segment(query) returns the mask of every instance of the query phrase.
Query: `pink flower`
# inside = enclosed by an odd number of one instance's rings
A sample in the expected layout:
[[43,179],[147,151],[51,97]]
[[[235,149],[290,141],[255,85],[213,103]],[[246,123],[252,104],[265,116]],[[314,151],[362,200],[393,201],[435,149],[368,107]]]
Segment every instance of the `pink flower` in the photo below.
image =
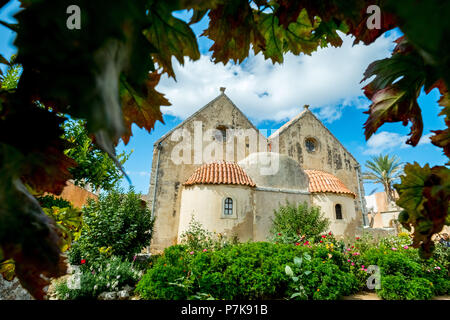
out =
[[391,250],[396,251],[397,249],[398,248],[392,247]]
[[346,261],[351,262],[351,260],[349,259]]
[[363,264],[362,266],[363,270],[365,267]]
[[206,247],[204,250],[203,248],[203,252],[206,252],[207,251]]
[[348,251],[351,251],[351,249],[349,248],[345,249]]
[[438,266],[436,266],[435,269],[440,270],[442,269]]
[[356,264],[353,262],[350,264],[353,266]]
[[367,269],[364,269],[365,272],[367,272]]
[[194,251],[191,251],[190,254],[193,255],[194,253]]
[[133,258],[133,263],[136,259],[137,257],[136,254]]
[[410,248],[406,245],[402,248],[406,249]]

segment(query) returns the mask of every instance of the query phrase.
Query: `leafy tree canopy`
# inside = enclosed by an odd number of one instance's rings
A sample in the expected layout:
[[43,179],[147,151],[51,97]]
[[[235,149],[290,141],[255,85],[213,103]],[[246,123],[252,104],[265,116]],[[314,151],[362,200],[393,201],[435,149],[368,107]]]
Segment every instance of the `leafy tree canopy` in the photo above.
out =
[[[23,71],[17,89],[1,88],[0,93],[0,231],[1,256],[17,261],[18,276],[22,283],[30,284],[32,278],[57,276],[66,272],[61,260],[57,234],[30,191],[60,193],[76,162],[65,153],[70,146],[62,137],[63,114],[75,119],[85,119],[87,129],[98,147],[114,157],[114,147],[120,138],[127,144],[132,134],[132,123],[150,132],[157,120],[163,121],[160,108],[171,103],[155,89],[163,72],[175,78],[171,62],[173,57],[182,63],[185,57],[195,60],[200,57],[197,40],[190,26],[208,14],[210,22],[203,34],[213,41],[211,49],[214,62],[243,61],[248,55],[250,48],[275,62],[283,62],[283,53],[310,54],[319,47],[342,45],[337,29],[355,37],[355,42],[370,44],[386,31],[398,26],[403,33],[391,57],[373,62],[365,72],[364,79],[373,79],[363,90],[372,102],[364,128],[367,140],[385,122],[411,123],[411,135],[407,143],[416,146],[422,134],[423,122],[417,98],[422,88],[427,92],[437,87],[443,97],[439,100],[447,129],[434,131],[432,142],[450,156],[450,101],[448,91],[450,80],[450,2],[437,0],[296,0],[227,0],[118,0],[114,1],[70,0],[21,0],[23,10],[16,15],[17,25],[2,23],[18,33],[15,42],[18,49],[16,63],[22,65]],[[450,169],[444,166],[429,168],[412,165],[405,167],[406,177],[397,189],[409,217],[404,223],[414,226],[421,220],[420,236],[416,233],[414,246],[422,246],[426,255],[431,253],[431,235],[443,227],[449,209],[450,191],[447,183]],[[68,30],[66,8],[74,3],[81,8],[81,29]],[[375,4],[381,8],[381,24],[379,29],[367,29],[367,6]],[[193,16],[189,24],[174,17],[172,12],[184,9],[193,10]],[[41,280],[33,284],[35,297],[43,297],[42,288],[49,282]],[[414,200],[422,199],[422,206],[411,206]],[[37,101],[47,108],[37,108]],[[4,58],[0,57],[0,63],[8,63]],[[0,0],[0,7],[9,1]],[[414,190],[414,197],[408,196]]]

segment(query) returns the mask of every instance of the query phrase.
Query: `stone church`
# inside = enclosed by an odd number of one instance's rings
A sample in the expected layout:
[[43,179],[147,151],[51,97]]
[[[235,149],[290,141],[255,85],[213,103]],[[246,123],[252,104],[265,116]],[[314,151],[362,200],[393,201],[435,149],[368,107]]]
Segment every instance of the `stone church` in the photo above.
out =
[[354,236],[358,228],[367,224],[364,201],[364,193],[359,163],[306,106],[303,111],[270,135],[256,128],[225,93],[225,88],[221,88],[221,94],[158,140],[154,145],[152,167],[149,192],[145,198],[155,218],[155,226],[151,250],[157,252],[180,241],[180,236],[187,228],[193,216],[208,230],[237,237],[242,241],[267,241],[274,210],[287,203],[307,202],[310,206],[318,206],[331,223],[330,230],[337,236]]

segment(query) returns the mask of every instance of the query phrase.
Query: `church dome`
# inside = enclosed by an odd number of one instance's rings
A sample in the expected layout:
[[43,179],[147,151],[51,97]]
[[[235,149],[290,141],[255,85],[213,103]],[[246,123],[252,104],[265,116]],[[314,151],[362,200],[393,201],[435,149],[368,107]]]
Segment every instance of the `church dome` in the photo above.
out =
[[261,152],[257,153],[253,153],[238,163],[256,184],[257,187],[264,187],[308,191],[308,177],[306,174],[295,160],[288,156],[272,152]]

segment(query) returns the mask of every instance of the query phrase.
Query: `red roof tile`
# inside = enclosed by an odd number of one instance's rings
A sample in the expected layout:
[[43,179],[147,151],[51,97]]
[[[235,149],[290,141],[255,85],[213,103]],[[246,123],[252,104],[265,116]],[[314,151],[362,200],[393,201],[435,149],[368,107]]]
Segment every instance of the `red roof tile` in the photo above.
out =
[[349,194],[356,197],[356,194],[351,191],[344,185],[342,181],[335,176],[329,173],[323,171],[317,170],[305,170],[305,171],[309,178],[309,192],[314,193],[321,193],[325,192]]
[[244,185],[248,186],[255,187],[256,185],[252,180],[238,164],[234,162],[219,161],[214,163],[205,164],[198,168],[196,170],[188,179],[183,185],[206,184],[221,184]]

